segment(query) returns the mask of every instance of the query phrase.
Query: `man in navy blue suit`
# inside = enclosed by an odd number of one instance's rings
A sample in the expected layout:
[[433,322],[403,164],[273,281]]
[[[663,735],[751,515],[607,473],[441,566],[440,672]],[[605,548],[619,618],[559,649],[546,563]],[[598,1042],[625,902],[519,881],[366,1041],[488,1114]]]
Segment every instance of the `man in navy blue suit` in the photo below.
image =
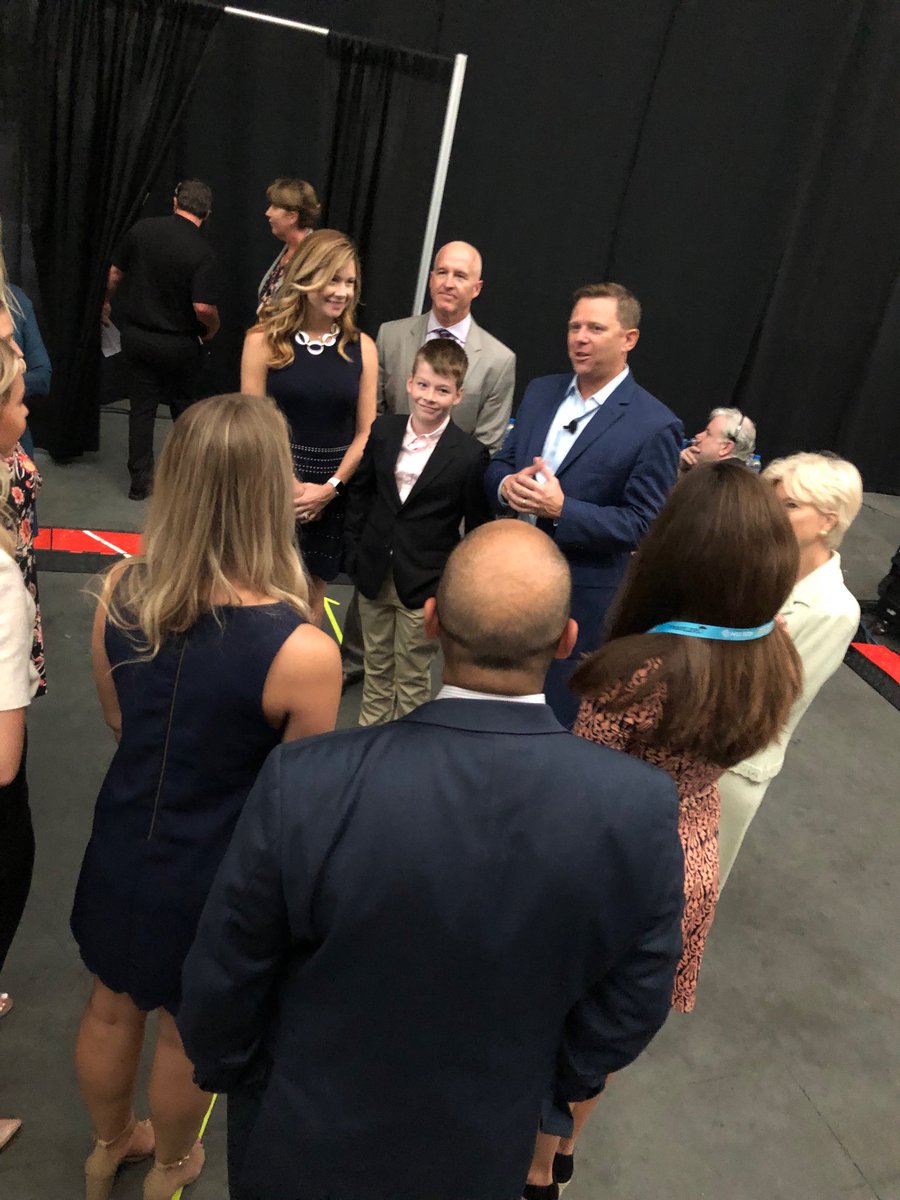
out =
[[548,702],[563,725],[572,725],[578,704],[567,682],[580,656],[600,645],[606,611],[626,571],[630,555],[660,509],[676,480],[683,429],[678,417],[634,381],[626,360],[638,340],[641,311],[637,297],[617,283],[602,283],[578,289],[568,327],[568,351],[574,374],[550,375],[533,380],[526,389],[515,424],[487,470],[486,489],[496,511],[514,512],[549,533],[570,564],[573,584],[572,614],[579,626],[579,637],[568,661],[552,663],[545,685]]
[[477,529],[453,551],[425,619],[445,652],[444,687],[437,698],[392,724],[347,730],[282,746],[271,755],[247,803],[209,897],[185,971],[179,1027],[202,1088],[228,1092],[231,1195],[242,1200],[516,1200],[522,1196],[540,1120],[556,1134],[572,1126],[567,1103],[597,1094],[607,1073],[623,1068],[640,1053],[666,1018],[680,946],[683,871],[675,784],[656,768],[568,734],[554,718],[539,689],[552,655],[568,655],[577,633],[569,617],[570,572],[548,537],[525,524],[498,521]]

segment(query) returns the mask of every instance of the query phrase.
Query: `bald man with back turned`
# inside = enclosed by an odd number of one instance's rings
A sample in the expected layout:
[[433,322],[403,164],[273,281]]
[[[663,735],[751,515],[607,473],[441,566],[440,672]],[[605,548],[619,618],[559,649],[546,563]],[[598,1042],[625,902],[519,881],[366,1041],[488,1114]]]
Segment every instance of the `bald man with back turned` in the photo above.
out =
[[452,554],[424,619],[445,653],[444,685],[437,698],[392,724],[343,731],[282,746],[271,755],[251,795],[210,895],[185,971],[179,1026],[201,1087],[228,1093],[231,1196],[243,1200],[519,1200],[540,1122],[557,1134],[570,1127],[568,1103],[595,1095],[607,1074],[625,1067],[641,1052],[666,1018],[679,953],[683,874],[674,783],[657,769],[569,734],[555,719],[540,691],[550,659],[568,656],[574,641],[568,565],[549,537],[526,523],[500,522],[475,530]]

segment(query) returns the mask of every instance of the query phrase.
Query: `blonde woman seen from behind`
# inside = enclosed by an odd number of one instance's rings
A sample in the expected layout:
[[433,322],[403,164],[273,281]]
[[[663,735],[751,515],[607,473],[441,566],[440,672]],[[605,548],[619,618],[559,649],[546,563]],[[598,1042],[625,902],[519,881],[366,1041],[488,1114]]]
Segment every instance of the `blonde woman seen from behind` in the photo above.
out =
[[[155,1164],[144,1182],[144,1200],[165,1200],[200,1173],[205,1155],[197,1137],[210,1097],[197,1088],[174,1021],[180,999],[181,969],[210,885],[261,764],[277,743],[333,729],[340,695],[340,659],[336,644],[309,622],[309,588],[294,542],[290,459],[285,421],[270,400],[233,394],[194,404],[174,425],[161,455],[140,555],[111,569],[103,583],[93,634],[94,673],[103,715],[119,743],[99,795],[73,907],[72,930],[94,981],[75,1047],[78,1079],[97,1139],[85,1166],[87,1200],[106,1200],[121,1162],[155,1154]],[[133,1100],[147,1014],[159,1013],[159,1030],[149,1082],[150,1121],[136,1121]]]
[[291,259],[281,287],[245,339],[241,370],[241,389],[248,394],[273,397],[287,418],[295,479],[293,489],[298,538],[313,584],[312,615],[317,624],[322,618],[326,585],[342,568],[345,488],[360,463],[375,413],[378,366],[374,341],[356,328],[355,315],[360,292],[360,263],[353,243],[341,232],[325,229],[308,234]]
[[731,768],[720,780],[721,810],[719,833],[719,865],[720,889],[725,884],[746,834],[771,782],[781,770],[788,745],[797,725],[825,682],[836,672],[858,627],[861,608],[844,583],[838,546],[862,506],[862,481],[855,465],[831,454],[801,453],[771,462],[761,477],[770,485],[787,512],[800,552],[798,576],[781,614],[803,664],[803,690],[792,707],[785,728],[768,746]]

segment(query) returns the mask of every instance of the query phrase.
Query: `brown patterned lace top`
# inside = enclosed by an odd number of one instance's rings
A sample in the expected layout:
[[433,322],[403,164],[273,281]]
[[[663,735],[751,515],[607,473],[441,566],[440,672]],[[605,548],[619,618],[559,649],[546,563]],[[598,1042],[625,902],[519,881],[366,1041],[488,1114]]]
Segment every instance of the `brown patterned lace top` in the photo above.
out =
[[720,805],[717,781],[723,770],[710,762],[656,745],[653,739],[663,713],[665,689],[662,684],[639,702],[612,710],[609,704],[633,690],[661,665],[658,659],[649,660],[627,683],[621,683],[599,697],[583,701],[573,730],[577,735],[631,755],[667,771],[677,785],[680,800],[678,825],[685,861],[685,904],[682,921],[683,953],[676,972],[672,1001],[673,1007],[686,1013],[694,1008],[698,976],[707,937],[713,921],[718,894],[718,828]]

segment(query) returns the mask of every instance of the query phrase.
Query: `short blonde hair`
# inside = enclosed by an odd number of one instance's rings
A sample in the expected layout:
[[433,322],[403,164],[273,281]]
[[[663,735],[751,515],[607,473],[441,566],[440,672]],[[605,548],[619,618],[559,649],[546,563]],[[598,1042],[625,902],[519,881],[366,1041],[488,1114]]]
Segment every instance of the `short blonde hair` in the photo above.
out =
[[5,341],[0,340],[0,408],[5,407],[11,400],[13,385],[22,372],[21,356],[16,354],[12,347]]
[[780,482],[791,496],[799,502],[813,505],[823,515],[834,514],[838,520],[825,539],[831,550],[839,547],[847,530],[861,509],[863,485],[860,473],[853,464],[829,452],[823,453],[801,452],[788,457],[774,460],[763,470],[762,477],[774,487]]
[[292,492],[293,475],[287,421],[271,399],[231,393],[194,403],[175,423],[160,454],[142,544],[142,553],[113,568],[105,577],[101,598],[110,622],[130,635],[138,657],[154,657],[169,636],[187,631],[205,612],[214,611],[213,597],[224,595],[239,604],[237,588],[243,586],[262,596],[287,603],[304,618],[309,618],[309,585],[296,547]]

